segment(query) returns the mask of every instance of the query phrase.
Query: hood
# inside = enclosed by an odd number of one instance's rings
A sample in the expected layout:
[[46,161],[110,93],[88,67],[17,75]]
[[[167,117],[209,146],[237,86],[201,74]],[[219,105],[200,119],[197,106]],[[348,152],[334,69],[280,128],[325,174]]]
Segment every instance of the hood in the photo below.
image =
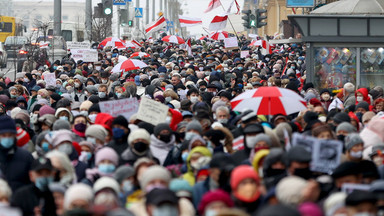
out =
[[182,114],[178,111],[170,108],[169,110],[172,114],[172,119],[170,124],[170,128],[174,131],[178,130],[177,129],[177,125],[183,120]]
[[[365,88],[361,88],[357,90],[356,90],[355,94],[355,98],[357,98],[357,93],[360,92],[363,96],[363,100],[366,101],[370,106],[371,104],[371,103],[370,99],[368,95],[368,90]],[[358,104],[357,99],[356,100],[356,104]]]
[[98,124],[103,126],[104,127],[111,133],[111,129],[112,123],[114,119],[112,116],[106,113],[100,113],[98,114],[97,115],[95,120],[95,124]]
[[151,136],[151,142],[150,147],[153,147],[165,150],[169,150],[174,146],[175,142],[175,135],[172,135],[170,142],[166,143],[164,141],[160,140],[153,134]]
[[194,148],[190,151],[188,156],[187,159],[186,164],[187,162],[188,171],[191,171],[192,169],[191,165],[190,167],[190,162],[191,156],[195,153],[199,153],[203,155],[204,156],[208,157],[212,157],[212,153],[211,152],[208,148],[202,146],[198,146]]

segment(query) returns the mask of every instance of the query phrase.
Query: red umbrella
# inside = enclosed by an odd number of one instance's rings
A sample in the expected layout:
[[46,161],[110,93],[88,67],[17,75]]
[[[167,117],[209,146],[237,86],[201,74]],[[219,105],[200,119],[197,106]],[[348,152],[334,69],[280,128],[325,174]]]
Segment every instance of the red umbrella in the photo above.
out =
[[140,69],[149,66],[143,62],[139,60],[132,59],[128,59],[116,65],[112,70],[113,73],[118,72],[134,70]]
[[163,37],[162,40],[163,41],[171,43],[180,44],[184,44],[185,42],[181,37],[174,35],[170,35]]
[[203,36],[198,39],[201,40],[210,39],[210,38],[206,36]]
[[255,111],[258,115],[273,115],[280,114],[287,115],[301,111],[306,109],[306,101],[299,95],[293,91],[288,89],[281,88],[275,87],[259,87],[259,88],[247,91],[239,95],[231,100],[232,110],[242,112],[245,110],[251,109]]
[[216,40],[224,40],[224,39],[229,37],[228,34],[228,32],[224,31],[219,31],[212,33],[210,36],[211,39]]
[[126,46],[123,40],[120,39],[116,37],[109,37],[105,39],[99,44],[100,49],[101,48],[108,47],[110,46],[114,48],[122,49],[126,48]]
[[133,53],[130,57],[131,58],[138,57],[142,58],[145,57],[143,58],[150,57],[150,55],[144,52],[137,52]]

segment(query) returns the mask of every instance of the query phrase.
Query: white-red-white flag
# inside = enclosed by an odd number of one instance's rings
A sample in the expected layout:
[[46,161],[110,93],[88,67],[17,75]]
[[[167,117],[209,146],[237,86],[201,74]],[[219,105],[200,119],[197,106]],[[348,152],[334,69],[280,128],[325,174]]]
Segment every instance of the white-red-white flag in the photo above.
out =
[[263,55],[268,54],[272,54],[272,48],[270,44],[269,45],[268,41],[264,40],[254,40],[254,42],[253,40],[249,46],[258,46],[262,48],[262,53]]
[[233,0],[229,7],[227,11],[227,14],[231,14],[230,13],[233,5],[235,2],[237,10],[236,15],[239,15],[240,13],[240,6],[237,1],[238,0]]
[[182,27],[189,27],[197,25],[201,25],[202,23],[202,19],[200,18],[191,17],[187,17],[179,15],[179,20],[181,28]]
[[145,33],[148,34],[148,33],[156,31],[160,29],[165,26],[166,26],[166,21],[164,17],[162,16],[160,16],[156,21],[147,25],[146,25],[145,29]]
[[40,42],[39,45],[40,49],[48,49],[49,47],[49,41],[45,42]]
[[191,38],[189,38],[186,43],[186,49],[188,53],[188,56],[192,56],[192,50],[191,45],[192,47],[191,42]]
[[211,0],[208,6],[208,8],[203,12],[205,13],[209,12],[218,7],[222,5],[221,4],[220,0]]
[[228,16],[229,15],[218,15],[214,17],[209,26],[209,30],[213,31],[217,31],[222,30],[226,27]]
[[153,43],[154,41],[152,36],[151,36],[147,39],[148,41],[148,43]]
[[131,42],[135,45],[135,48],[140,48],[141,46],[141,44],[137,41],[133,39]]

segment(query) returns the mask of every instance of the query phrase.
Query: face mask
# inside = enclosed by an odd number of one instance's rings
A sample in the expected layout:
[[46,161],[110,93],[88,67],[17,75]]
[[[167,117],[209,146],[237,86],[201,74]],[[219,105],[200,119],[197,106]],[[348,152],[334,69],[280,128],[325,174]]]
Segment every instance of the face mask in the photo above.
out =
[[[43,99],[42,98],[42,96],[41,95],[37,95],[37,100]],[[12,95],[11,96],[12,98]]]
[[190,132],[186,132],[185,135],[184,139],[187,140],[191,140],[196,134],[197,133]]
[[212,92],[212,95],[215,96],[216,96],[217,92]]
[[229,119],[218,119],[217,121],[222,124],[227,124],[228,120]]
[[330,99],[330,95],[328,94],[324,94],[321,96],[324,101],[328,101]]
[[32,114],[30,118],[30,121],[32,124],[37,123],[38,118],[38,114]]
[[106,93],[104,92],[98,92],[99,99],[100,98],[105,98],[106,97]]
[[166,123],[171,123],[172,118],[169,116],[167,116],[165,120]]
[[80,124],[77,124],[74,126],[75,130],[79,131],[80,132],[85,132],[85,131],[87,127],[87,125],[82,123],[78,123]]
[[74,86],[76,87],[74,88],[79,88],[80,86],[81,85],[77,82],[75,82]]
[[48,188],[49,184],[53,182],[53,177],[39,177],[35,179],[35,185],[40,191],[44,191],[48,190]]
[[198,97],[196,96],[191,96],[190,99],[192,103],[197,103],[198,101]]
[[337,139],[340,141],[344,142],[344,140],[345,136],[341,134],[342,135],[337,135]]
[[119,128],[113,128],[112,131],[114,140],[115,139],[121,139],[124,135],[125,133],[123,129]]
[[166,103],[169,103],[172,99],[172,97],[166,97],[165,100]]
[[88,111],[81,111],[80,114],[84,116],[88,116]]
[[204,67],[199,67],[199,70],[202,71],[204,70]]
[[160,134],[160,138],[159,139],[164,142],[167,143],[169,143],[171,140],[171,136],[173,135],[169,134]]
[[72,152],[72,145],[70,144],[63,144],[58,147],[58,151],[59,151],[66,154],[66,155],[70,155]]
[[384,159],[380,156],[376,157],[375,158],[374,156],[373,161],[376,165],[377,167],[383,165],[383,163]]
[[126,193],[131,192],[133,189],[133,185],[131,181],[127,180],[126,179],[123,183],[123,191]]
[[98,169],[101,173],[110,174],[114,172],[116,167],[114,166],[116,165],[110,164],[99,164],[98,167]]
[[298,64],[301,65],[302,63],[302,61],[298,61]]
[[269,61],[271,59],[269,58],[265,58],[266,61]]
[[248,148],[253,148],[251,147],[255,146],[256,142],[257,142],[257,138],[256,135],[254,136],[246,136],[245,141],[246,139],[246,144]]
[[183,161],[183,162],[187,162],[187,159],[189,155],[189,152],[185,152],[183,153],[182,153],[181,157]]
[[105,79],[102,79],[102,83],[105,84],[109,81]]
[[291,69],[295,70],[297,68],[295,66],[291,66]]
[[16,95],[11,95],[13,94],[9,95],[12,97],[10,98],[16,98],[18,96]]
[[91,114],[88,116],[91,122],[94,123],[96,118],[97,114]]
[[267,177],[275,176],[280,175],[286,172],[285,169],[274,169],[270,168],[264,171],[266,172],[262,173]]
[[49,143],[47,142],[43,142],[42,144],[42,148],[45,153],[49,151],[50,150],[49,147]]
[[205,92],[206,90],[206,88],[200,88],[201,93],[202,92]]
[[155,184],[148,185],[145,189],[146,192],[148,193],[154,189],[156,188],[159,189],[164,189],[167,187],[165,186],[164,185],[159,183],[155,183]]
[[66,89],[68,92],[69,93],[73,92],[73,87],[69,86],[67,86]]
[[3,148],[7,149],[11,148],[14,144],[14,138],[12,137],[4,137],[3,139],[2,137],[0,143]]
[[166,216],[164,215],[171,216],[178,216],[179,214],[178,208],[171,205],[166,205],[164,204],[159,207],[155,207],[153,212],[153,216]]
[[136,151],[140,153],[144,153],[148,148],[147,144],[142,142],[138,142],[133,145],[135,146],[133,146]]
[[295,175],[307,180],[311,178],[312,177],[312,173],[309,168],[303,168],[301,169],[295,169],[294,174]]
[[352,151],[350,151],[350,156],[356,159],[362,158],[362,153],[364,152],[360,151],[356,152]]
[[24,78],[24,82],[29,82],[29,79],[28,78]]
[[95,69],[99,71],[101,70],[101,66],[96,66]]
[[53,69],[56,70],[57,68],[57,66],[53,66]]
[[363,97],[362,96],[358,96],[357,98],[356,96],[356,100],[359,102],[363,101]]
[[242,70],[244,68],[242,67],[238,67],[239,70]]
[[95,145],[96,143],[96,138],[91,137],[87,137],[86,139],[89,143],[90,142]]
[[122,93],[116,93],[117,98],[121,98],[122,97]]
[[86,158],[88,162],[92,157],[92,153],[90,152],[83,151],[82,150],[81,155],[86,155]]
[[59,119],[63,120],[68,121],[68,117],[66,116],[60,116]]

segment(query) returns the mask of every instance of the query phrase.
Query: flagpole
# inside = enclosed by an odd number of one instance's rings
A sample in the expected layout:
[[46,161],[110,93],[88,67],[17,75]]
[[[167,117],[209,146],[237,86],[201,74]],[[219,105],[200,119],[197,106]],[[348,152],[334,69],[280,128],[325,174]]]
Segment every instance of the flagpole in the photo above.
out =
[[[240,42],[240,40],[235,29],[234,28],[234,27],[230,19],[229,14],[228,15],[228,19],[231,26],[234,31],[235,34],[237,38],[238,42]],[[222,8],[224,11],[225,13],[226,11],[224,7],[220,1],[220,4]]]

